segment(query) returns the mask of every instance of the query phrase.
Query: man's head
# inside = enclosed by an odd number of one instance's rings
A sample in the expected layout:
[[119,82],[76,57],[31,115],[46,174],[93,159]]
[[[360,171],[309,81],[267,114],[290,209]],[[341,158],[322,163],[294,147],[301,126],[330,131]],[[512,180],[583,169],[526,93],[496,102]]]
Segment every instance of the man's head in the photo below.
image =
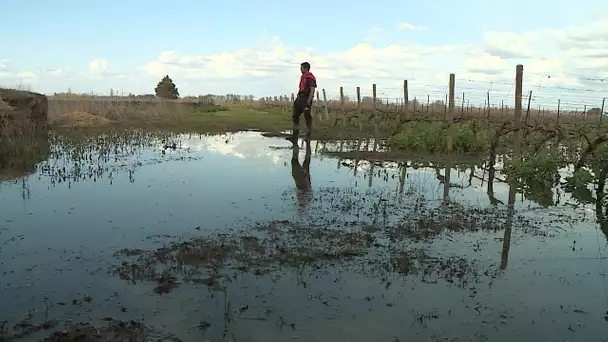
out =
[[310,71],[310,67],[311,67],[310,63],[306,62],[302,62],[304,63],[301,63],[301,68],[300,68],[302,73],[304,73]]

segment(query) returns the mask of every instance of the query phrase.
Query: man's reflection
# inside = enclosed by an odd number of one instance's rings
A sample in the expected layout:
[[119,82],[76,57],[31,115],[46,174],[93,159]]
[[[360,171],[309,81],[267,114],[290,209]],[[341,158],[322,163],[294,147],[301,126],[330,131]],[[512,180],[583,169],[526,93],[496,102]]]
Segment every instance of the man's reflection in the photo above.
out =
[[296,187],[298,204],[301,208],[305,208],[308,204],[310,202],[312,189],[310,175],[311,147],[310,138],[305,138],[305,146],[306,150],[303,164],[300,164],[299,157],[299,148],[296,135],[295,140],[292,140],[293,144],[291,161],[292,175]]

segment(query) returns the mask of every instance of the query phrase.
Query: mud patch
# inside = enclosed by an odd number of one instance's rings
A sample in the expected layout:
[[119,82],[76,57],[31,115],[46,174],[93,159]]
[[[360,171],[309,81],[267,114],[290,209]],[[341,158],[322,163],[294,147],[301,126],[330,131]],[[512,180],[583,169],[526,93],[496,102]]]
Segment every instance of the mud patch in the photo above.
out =
[[291,137],[291,135],[290,133],[278,132],[264,132],[260,134],[262,135],[261,136],[268,138],[282,138]]
[[[310,266],[316,268],[338,261],[344,263],[358,256],[362,256],[375,242],[375,238],[370,234],[363,232],[346,232],[334,230],[307,230],[284,222],[257,227],[258,236],[222,235],[210,237],[195,238],[188,241],[171,243],[167,246],[156,250],[122,250],[116,253],[118,257],[131,259],[124,261],[113,270],[119,277],[132,283],[144,280],[158,282],[155,293],[166,293],[176,288],[179,282],[177,275],[184,281],[196,284],[202,284],[220,291],[223,287],[221,281],[231,279],[229,274],[222,272],[229,270],[245,271],[261,276],[284,267]],[[275,230],[280,223],[286,230]]]
[[216,291],[224,291],[228,283],[235,279],[241,271],[257,276],[278,276],[286,269],[306,269],[318,272],[356,271],[376,278],[396,274],[404,276],[416,275],[424,282],[434,283],[440,280],[465,288],[470,282],[479,282],[483,278],[494,278],[498,272],[498,266],[478,263],[461,256],[440,255],[421,244],[447,232],[460,233],[483,231],[494,232],[502,228],[508,215],[500,215],[498,211],[488,212],[479,211],[472,215],[466,213],[463,208],[447,210],[428,212],[424,215],[399,222],[393,226],[351,225],[346,229],[321,228],[311,223],[305,224],[288,221],[275,221],[256,224],[249,232],[192,238],[186,241],[171,242],[161,248],[151,250],[125,249],[119,251],[114,255],[120,260],[120,264],[112,268],[112,272],[122,279],[134,284],[143,281],[157,283],[153,291],[160,294],[168,293],[177,288],[181,282],[204,285]]
[[0,342],[16,341],[40,332],[46,330],[54,329],[57,325],[57,321],[51,320],[38,324],[31,323],[31,314],[29,314],[19,322],[13,325],[12,329],[8,329],[5,321],[0,327]]
[[37,340],[45,342],[115,342],[119,341],[140,342],[156,341],[157,342],[179,342],[181,340],[169,334],[163,334],[141,323],[132,320],[126,321],[117,320],[106,316],[98,326],[88,322],[75,323],[71,322],[63,322],[60,324],[66,328],[55,331],[49,334],[43,331],[54,330],[59,326],[58,321],[49,321],[39,324],[35,324],[29,323],[27,318],[13,327],[11,332],[4,329],[0,331],[0,341],[5,342],[14,341],[18,341],[27,337],[38,337]]

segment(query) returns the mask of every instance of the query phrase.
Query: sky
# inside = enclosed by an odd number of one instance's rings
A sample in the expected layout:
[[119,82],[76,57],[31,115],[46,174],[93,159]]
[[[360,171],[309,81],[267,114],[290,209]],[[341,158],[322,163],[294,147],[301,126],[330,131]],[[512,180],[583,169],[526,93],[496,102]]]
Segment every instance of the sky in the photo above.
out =
[[603,0],[503,1],[493,0],[431,1],[376,0],[372,2],[307,0],[303,5],[275,0],[212,2],[185,0],[168,1],[147,0],[89,2],[70,0],[51,1],[33,0],[27,1],[3,0],[0,15],[0,32],[6,32],[0,52],[0,85],[28,89],[48,94],[63,92],[107,94],[150,94],[163,75],[170,75],[182,96],[226,93],[260,96],[290,94],[297,90],[300,62],[309,61],[321,89],[326,89],[328,98],[337,98],[341,85],[346,95],[354,98],[356,86],[361,87],[362,97],[371,95],[372,84],[377,84],[378,96],[392,101],[403,96],[403,80],[408,79],[410,97],[424,102],[444,99],[450,73],[456,73],[457,99],[483,104],[489,93],[493,107],[503,100],[506,105],[513,103],[513,83],[516,64],[524,64],[524,92],[533,91],[532,106],[555,107],[559,98],[562,106],[580,107],[584,105],[599,107],[603,97],[608,97],[608,4]]

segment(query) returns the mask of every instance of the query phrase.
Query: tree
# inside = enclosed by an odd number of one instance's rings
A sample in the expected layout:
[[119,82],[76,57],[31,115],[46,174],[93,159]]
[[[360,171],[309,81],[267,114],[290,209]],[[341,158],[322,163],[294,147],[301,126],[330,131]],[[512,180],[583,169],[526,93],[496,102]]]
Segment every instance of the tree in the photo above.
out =
[[155,89],[155,93],[157,97],[167,99],[179,99],[179,94],[178,89],[170,77],[167,74],[158,84]]

